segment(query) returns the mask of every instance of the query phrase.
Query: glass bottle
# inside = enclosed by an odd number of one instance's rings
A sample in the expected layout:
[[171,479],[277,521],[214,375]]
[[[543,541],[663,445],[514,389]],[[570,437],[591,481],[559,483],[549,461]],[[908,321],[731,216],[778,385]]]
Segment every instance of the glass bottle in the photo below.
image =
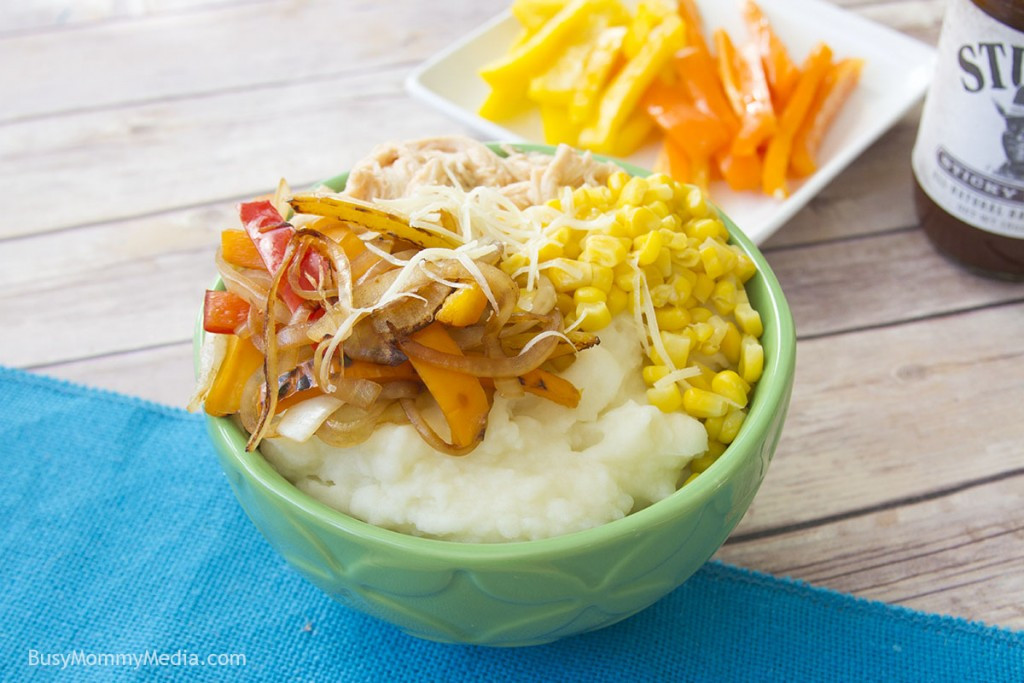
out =
[[925,103],[912,156],[915,203],[920,224],[937,250],[975,272],[994,277],[1024,281],[1024,3],[1020,0],[949,0],[939,41],[936,72]]

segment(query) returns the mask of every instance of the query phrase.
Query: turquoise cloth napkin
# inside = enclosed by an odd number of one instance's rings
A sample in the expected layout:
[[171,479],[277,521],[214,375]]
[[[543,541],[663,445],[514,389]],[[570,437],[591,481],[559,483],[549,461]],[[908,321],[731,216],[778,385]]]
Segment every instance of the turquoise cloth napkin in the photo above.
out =
[[5,437],[0,497],[0,680],[123,680],[127,679],[356,681],[447,680],[486,681],[801,681],[805,680],[1024,681],[1024,634],[880,604],[713,562],[653,607],[611,628],[534,648],[504,649],[443,645],[415,639],[331,601],[285,565],[243,515],[218,467],[199,415],[0,367],[0,431]]

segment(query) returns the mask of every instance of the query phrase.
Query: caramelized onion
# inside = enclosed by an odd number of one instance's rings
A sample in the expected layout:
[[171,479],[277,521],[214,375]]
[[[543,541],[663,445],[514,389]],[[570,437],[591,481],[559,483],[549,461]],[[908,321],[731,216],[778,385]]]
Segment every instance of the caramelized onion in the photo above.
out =
[[[551,335],[538,341],[524,350],[518,356],[493,358],[483,356],[457,355],[435,350],[410,339],[401,342],[400,347],[407,355],[421,360],[432,365],[480,377],[518,377],[540,366],[550,355],[558,343],[559,337]],[[556,308],[543,332],[560,331],[562,318]]]
[[440,452],[455,456],[460,456],[469,453],[479,444],[483,437],[482,433],[469,445],[459,448],[447,442],[436,433],[426,420],[414,399],[408,398],[402,398],[400,403],[410,423],[428,445]]

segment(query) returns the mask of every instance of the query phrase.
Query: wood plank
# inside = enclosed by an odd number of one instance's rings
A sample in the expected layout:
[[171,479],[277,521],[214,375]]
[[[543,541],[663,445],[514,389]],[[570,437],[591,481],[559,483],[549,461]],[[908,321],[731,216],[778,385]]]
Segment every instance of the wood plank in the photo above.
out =
[[129,21],[161,14],[206,10],[235,4],[257,2],[262,0],[163,0],[159,2],[149,2],[145,0],[120,0],[104,2],[82,2],[78,0],[20,0],[0,4],[0,40],[15,35],[52,30],[63,30],[82,27],[102,22],[117,21]]
[[[778,575],[786,575],[840,591],[924,611],[946,613],[1016,629],[1024,627],[1024,472],[1013,477],[965,489],[934,499],[862,515],[823,526],[745,542],[728,542],[717,554],[718,559]],[[969,448],[964,447],[961,463],[973,471]]]
[[[336,78],[340,74],[411,64],[427,57],[504,9],[507,3],[501,0],[468,3],[397,0],[388,3],[309,0],[304,2],[234,3],[208,8],[204,11],[150,15],[130,22],[101,22],[71,32],[37,33],[14,36],[0,42],[0,64],[20,64],[18,69],[0,69],[0,91],[20,93],[4,103],[0,121],[195,95]],[[53,64],[75,64],[75,69],[53,69]]]
[[1020,399],[1024,392],[1024,302],[881,328],[800,341],[793,399],[780,444],[760,492],[736,533],[743,535],[757,535],[888,504],[931,493],[962,482],[1017,470],[1024,462],[1024,425],[1019,418]]
[[173,344],[61,363],[33,368],[33,372],[141,398],[145,400],[181,408],[186,406],[194,387],[192,364],[193,360],[191,339]]
[[297,186],[338,173],[369,152],[373,145],[391,139],[468,132],[443,114],[406,98],[401,85],[405,69],[394,69],[322,81],[148,105],[113,111],[91,112],[0,126],[0,185],[6,188],[6,219],[0,226],[0,238],[53,230],[262,193],[274,187],[282,176]]
[[798,336],[808,338],[927,317],[1001,302],[1022,301],[1024,290],[1017,284],[978,277],[951,263],[937,253],[921,230],[914,229],[792,248],[766,250],[766,255],[786,294],[795,319]]

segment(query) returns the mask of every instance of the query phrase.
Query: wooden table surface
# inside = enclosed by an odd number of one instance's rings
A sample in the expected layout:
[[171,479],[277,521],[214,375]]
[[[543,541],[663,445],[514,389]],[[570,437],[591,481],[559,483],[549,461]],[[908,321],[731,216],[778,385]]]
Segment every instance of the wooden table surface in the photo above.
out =
[[[220,229],[231,226],[236,202],[272,189],[283,175],[297,188],[348,167],[379,141],[469,131],[405,94],[402,81],[412,67],[503,9],[507,1],[152,0],[92,2],[24,0],[0,5],[0,176],[5,218],[0,224],[0,363],[182,406],[191,390],[191,334],[202,292],[214,274],[213,255]],[[762,246],[791,303],[799,333],[798,368],[790,416],[769,474],[749,513],[717,556],[724,561],[907,607],[1024,629],[1024,285],[982,280],[944,261],[929,246],[913,215],[909,159],[920,110],[914,109]],[[937,40],[943,0],[840,0],[848,9],[933,44]]]

